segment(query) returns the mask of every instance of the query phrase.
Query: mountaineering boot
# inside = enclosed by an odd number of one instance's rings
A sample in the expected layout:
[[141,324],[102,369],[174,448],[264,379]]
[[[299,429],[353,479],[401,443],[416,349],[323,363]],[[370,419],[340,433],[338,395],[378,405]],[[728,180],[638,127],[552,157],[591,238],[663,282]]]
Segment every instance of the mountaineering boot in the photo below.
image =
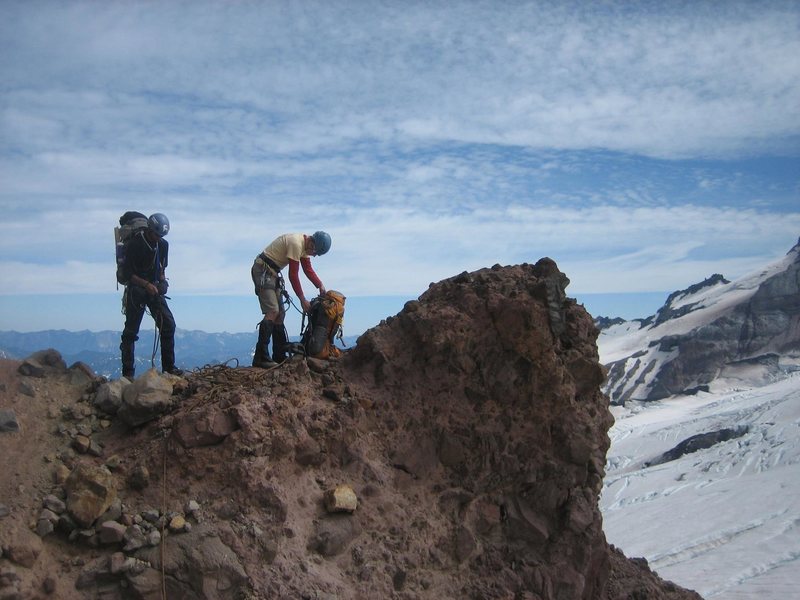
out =
[[252,364],[253,367],[264,368],[269,368],[275,366],[275,363],[270,360],[269,347],[270,339],[273,331],[274,325],[273,321],[262,320],[259,325],[259,333]]
[[183,375],[183,371],[175,366],[174,338],[170,336],[164,336],[162,330],[161,341],[162,372],[180,376]]
[[273,353],[272,358],[275,363],[283,363],[287,357],[286,353],[288,342],[287,332],[285,326],[282,324],[276,324],[273,329],[272,338],[273,336]]
[[268,339],[265,344],[263,332],[264,332],[264,321],[261,321],[258,326],[258,332],[259,332],[252,363],[252,366],[256,366],[256,365],[264,360],[265,356],[264,351],[264,347],[267,346],[268,348]]
[[134,353],[134,341],[123,339],[120,345],[122,368],[122,376],[132,380],[134,379],[135,372]]

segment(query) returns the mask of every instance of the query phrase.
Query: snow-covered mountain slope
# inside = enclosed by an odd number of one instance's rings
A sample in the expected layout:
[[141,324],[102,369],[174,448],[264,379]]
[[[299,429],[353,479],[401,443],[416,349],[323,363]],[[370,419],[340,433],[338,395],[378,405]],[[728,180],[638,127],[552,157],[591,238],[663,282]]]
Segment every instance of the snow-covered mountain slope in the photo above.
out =
[[656,400],[712,383],[721,376],[746,378],[755,373],[762,384],[766,378],[777,379],[796,369],[800,358],[800,243],[783,258],[754,273],[729,283],[718,274],[681,292],[673,293],[659,312],[648,320],[619,323],[603,330],[598,341],[601,362],[609,367],[609,373],[605,390],[615,404],[621,404],[629,400]]
[[[630,556],[644,556],[660,576],[697,591],[706,598],[779,600],[796,597],[800,586],[800,373],[762,387],[676,397],[668,400],[613,407],[616,423],[609,432],[612,440],[601,502],[607,539]],[[694,435],[731,429],[739,436],[658,465],[659,456]]]

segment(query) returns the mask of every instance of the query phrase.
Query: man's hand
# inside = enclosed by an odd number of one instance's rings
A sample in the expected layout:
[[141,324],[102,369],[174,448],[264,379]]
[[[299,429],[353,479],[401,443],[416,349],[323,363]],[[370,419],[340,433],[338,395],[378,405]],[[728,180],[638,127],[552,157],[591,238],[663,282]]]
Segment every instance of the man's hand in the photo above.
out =
[[324,285],[321,285],[319,288],[319,294],[320,296],[324,296],[326,293],[326,289]]
[[310,312],[311,307],[310,302],[305,299],[301,299],[301,305],[305,313],[309,314]]
[[158,295],[159,291],[156,285],[136,275],[132,275],[130,282],[132,284],[140,287],[144,289],[147,294],[153,296]]

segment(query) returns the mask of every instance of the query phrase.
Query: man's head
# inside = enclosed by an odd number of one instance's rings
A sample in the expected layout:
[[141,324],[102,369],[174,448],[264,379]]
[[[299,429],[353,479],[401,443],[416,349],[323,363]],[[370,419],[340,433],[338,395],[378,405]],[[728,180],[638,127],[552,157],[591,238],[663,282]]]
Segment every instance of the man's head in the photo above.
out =
[[311,239],[313,243],[313,254],[318,255],[322,255],[328,252],[331,246],[331,238],[329,234],[323,231],[317,231],[308,239]]
[[148,229],[156,238],[162,238],[166,236],[170,229],[169,219],[162,213],[153,213],[148,219]]

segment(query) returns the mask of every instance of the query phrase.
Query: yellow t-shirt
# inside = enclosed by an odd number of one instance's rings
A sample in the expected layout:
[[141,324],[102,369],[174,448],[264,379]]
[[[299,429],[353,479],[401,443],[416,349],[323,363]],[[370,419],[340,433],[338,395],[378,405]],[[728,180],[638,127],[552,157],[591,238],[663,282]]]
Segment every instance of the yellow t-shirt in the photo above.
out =
[[299,262],[302,258],[306,258],[310,255],[306,254],[304,241],[305,235],[301,233],[290,233],[281,235],[268,245],[264,250],[264,254],[270,258],[281,270],[288,265],[290,259]]

